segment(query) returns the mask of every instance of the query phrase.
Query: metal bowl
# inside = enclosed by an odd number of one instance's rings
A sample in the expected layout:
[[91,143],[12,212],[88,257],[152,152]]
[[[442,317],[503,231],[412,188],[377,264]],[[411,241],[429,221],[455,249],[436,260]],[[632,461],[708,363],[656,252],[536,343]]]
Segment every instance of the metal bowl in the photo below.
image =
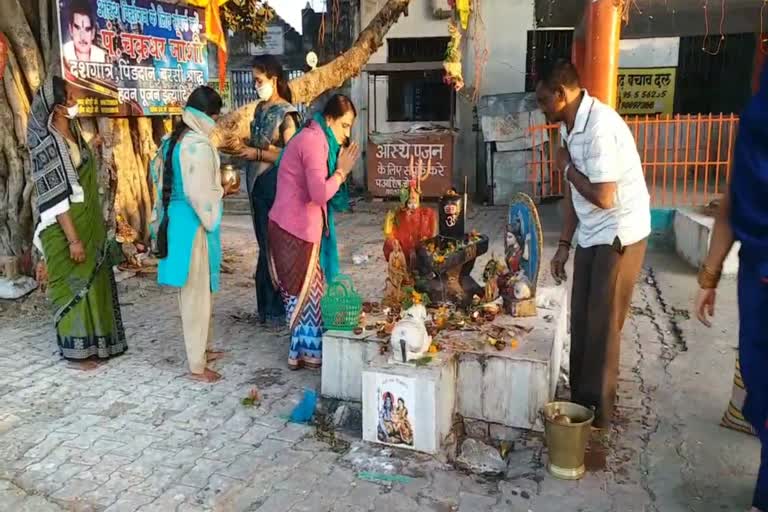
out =
[[226,164],[221,167],[221,183],[224,190],[224,195],[229,195],[236,194],[240,191],[241,179],[240,173],[238,169],[234,168],[234,166],[230,164]]

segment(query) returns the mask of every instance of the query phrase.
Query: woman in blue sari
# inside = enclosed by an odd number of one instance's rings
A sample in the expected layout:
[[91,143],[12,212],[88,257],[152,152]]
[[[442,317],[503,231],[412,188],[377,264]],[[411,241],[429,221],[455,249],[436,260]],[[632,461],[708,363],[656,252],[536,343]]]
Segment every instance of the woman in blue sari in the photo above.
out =
[[741,241],[738,282],[739,326],[739,362],[746,394],[743,410],[743,415],[756,432],[761,444],[761,461],[752,506],[752,512],[768,512],[768,335],[762,320],[768,310],[768,105],[768,67],[762,73],[759,91],[751,100],[741,118],[735,148],[730,189],[723,199],[715,224],[709,253],[700,270],[698,280],[700,287],[696,301],[697,317],[707,326],[711,325],[710,318],[714,313],[717,287],[723,263],[736,240]]
[[292,94],[285,78],[284,70],[278,60],[272,54],[256,57],[253,66],[253,77],[261,102],[257,105],[251,125],[251,135],[249,144],[237,155],[249,161],[247,172],[247,184],[255,233],[259,248],[258,260],[255,279],[257,300],[257,310],[260,323],[276,330],[285,329],[285,311],[283,301],[279,291],[275,289],[269,272],[267,231],[269,210],[274,202],[277,184],[277,168],[273,165],[277,160],[282,149],[295,133],[300,122],[298,112],[292,104]]

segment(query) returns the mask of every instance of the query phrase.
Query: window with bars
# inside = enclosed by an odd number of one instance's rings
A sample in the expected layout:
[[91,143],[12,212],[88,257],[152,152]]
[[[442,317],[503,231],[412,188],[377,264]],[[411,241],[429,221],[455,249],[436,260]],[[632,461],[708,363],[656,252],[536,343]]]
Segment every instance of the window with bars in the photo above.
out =
[[526,92],[534,92],[542,69],[560,59],[570,59],[573,39],[573,29],[564,30],[536,30],[528,31],[527,38],[526,81]]
[[751,97],[751,83],[755,49],[757,45],[754,33],[726,34],[718,53],[702,51],[702,48],[714,46],[713,40],[719,37],[710,37],[708,42],[703,36],[681,37],[675,96],[675,114],[722,113],[740,113]]
[[[450,120],[452,95],[450,87],[443,82],[443,73],[439,71],[410,71],[392,74],[388,78],[388,99],[387,103],[388,121],[393,122],[445,122]],[[428,62],[442,61],[449,41],[448,37],[430,37],[426,38],[388,38],[388,62],[393,63]]]

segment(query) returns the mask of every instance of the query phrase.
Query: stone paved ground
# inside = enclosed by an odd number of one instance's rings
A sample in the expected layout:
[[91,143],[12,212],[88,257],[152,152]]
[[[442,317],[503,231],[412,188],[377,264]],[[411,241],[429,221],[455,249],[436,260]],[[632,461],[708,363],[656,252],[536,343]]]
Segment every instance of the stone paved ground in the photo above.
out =
[[[555,481],[543,470],[541,441],[534,435],[517,440],[505,479],[488,479],[461,472],[433,458],[371,447],[348,435],[351,444],[322,442],[312,427],[287,423],[286,418],[305,388],[318,388],[320,374],[307,371],[292,373],[285,368],[286,341],[260,331],[248,318],[253,306],[251,274],[255,251],[248,218],[227,219],[225,242],[227,261],[235,272],[225,276],[215,312],[217,344],[230,353],[217,367],[226,378],[213,386],[184,380],[185,360],[175,294],[157,288],[149,278],[135,278],[121,284],[121,299],[130,342],[129,353],[88,372],[72,368],[57,357],[47,310],[38,295],[20,304],[0,305],[0,511],[82,511],[231,512],[426,511],[434,512],[677,511],[745,510],[756,471],[756,441],[716,426],[730,392],[736,327],[733,283],[724,283],[718,329],[707,333],[686,317],[693,284],[692,273],[670,255],[653,254],[638,289],[624,337],[620,390],[620,414],[605,464],[591,457],[594,470],[578,483]],[[343,262],[365,296],[378,297],[384,270],[379,258],[383,205],[364,205],[340,221]],[[473,211],[471,225],[495,238],[499,254],[504,212],[496,208]],[[549,243],[557,240],[555,209],[544,207],[545,237]],[[264,395],[259,408],[245,408],[240,402],[254,386]],[[408,477],[395,482],[363,479],[365,471]],[[351,264],[352,252],[368,253],[372,260],[358,267]]]

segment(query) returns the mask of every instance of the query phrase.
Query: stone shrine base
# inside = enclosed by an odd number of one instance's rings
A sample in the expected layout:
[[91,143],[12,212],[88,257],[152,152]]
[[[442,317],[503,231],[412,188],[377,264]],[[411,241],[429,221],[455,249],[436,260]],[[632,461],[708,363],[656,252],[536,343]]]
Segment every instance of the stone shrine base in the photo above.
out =
[[328,331],[323,338],[323,364],[321,378],[321,394],[325,397],[354,402],[360,402],[362,398],[362,372],[367,366],[379,353],[380,349],[376,333],[372,331],[366,331],[358,336],[352,332]]
[[435,339],[444,349],[425,365],[389,363],[390,354],[380,355],[378,338],[374,333],[356,336],[351,333],[330,332],[325,335],[323,349],[322,396],[351,401],[363,401],[363,439],[380,443],[377,431],[386,386],[380,384],[388,379],[399,380],[395,401],[403,394],[406,398],[408,418],[414,434],[413,446],[403,446],[399,439],[394,445],[438,455],[452,428],[454,412],[464,417],[467,436],[484,439],[513,440],[520,434],[518,429],[541,431],[543,427],[540,415],[541,408],[554,398],[563,365],[567,363],[568,335],[568,296],[566,287],[539,289],[537,295],[538,317],[518,318],[501,315],[493,322],[493,326],[518,332],[517,342],[499,350],[487,344],[487,335],[479,331],[443,331]]
[[519,339],[517,348],[498,351],[486,343],[482,345],[482,350],[458,352],[457,412],[465,418],[501,426],[543,431],[543,425],[540,415],[541,408],[555,396],[568,334],[568,308],[566,287],[539,290],[538,302],[553,309],[539,308],[537,317],[525,318],[499,316],[494,324],[500,327],[531,329],[530,333],[526,334]]
[[[445,353],[437,356],[430,364],[420,367],[414,365],[392,362],[384,356],[377,357],[363,372],[363,440],[374,442],[436,455],[442,451],[444,442],[451,432],[455,405],[457,370],[454,354]],[[398,417],[398,400],[403,400],[407,409],[407,421],[394,422],[399,431],[394,439],[389,439],[383,430],[382,420],[383,398],[386,393],[392,393],[394,413]],[[403,429],[410,430],[413,439],[401,439],[409,435],[402,435]]]
[[[698,269],[704,261],[708,253],[713,233],[715,218],[701,211],[690,208],[680,208],[675,212],[674,221],[674,228],[675,246],[677,254],[688,263]],[[740,243],[736,242],[723,263],[722,275],[737,275],[739,262],[738,255]]]

